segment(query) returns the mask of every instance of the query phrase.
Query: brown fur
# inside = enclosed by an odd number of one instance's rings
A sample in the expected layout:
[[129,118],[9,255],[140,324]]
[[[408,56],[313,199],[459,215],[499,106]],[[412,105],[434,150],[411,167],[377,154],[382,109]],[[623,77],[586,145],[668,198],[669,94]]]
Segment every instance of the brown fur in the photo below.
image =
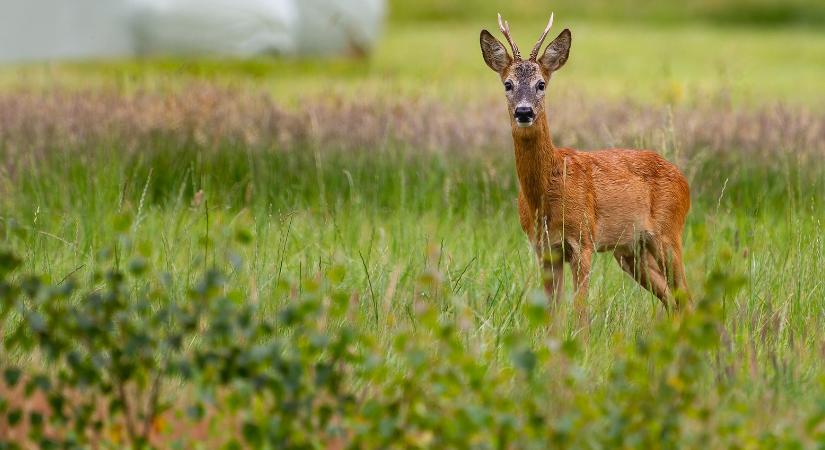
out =
[[[509,81],[516,86],[507,91],[517,172],[520,188],[518,203],[521,226],[534,244],[545,268],[545,289],[556,302],[563,292],[563,262],[569,263],[573,272],[577,303],[586,299],[593,252],[612,251],[619,264],[631,277],[658,297],[667,308],[681,306],[680,299],[688,294],[682,259],[681,234],[690,205],[689,186],[684,176],[676,167],[654,152],[639,150],[615,149],[587,152],[554,147],[543,103],[543,90],[533,88],[538,81],[548,82],[552,73],[565,63],[570,44],[570,33],[566,29],[548,48],[543,57],[537,61],[511,60],[499,73],[503,82]],[[532,126],[520,127],[513,116],[514,107],[529,103],[537,114]],[[497,61],[501,60],[500,50],[495,48],[495,38],[482,32],[482,49],[495,49]],[[673,295],[678,289],[683,295]]]

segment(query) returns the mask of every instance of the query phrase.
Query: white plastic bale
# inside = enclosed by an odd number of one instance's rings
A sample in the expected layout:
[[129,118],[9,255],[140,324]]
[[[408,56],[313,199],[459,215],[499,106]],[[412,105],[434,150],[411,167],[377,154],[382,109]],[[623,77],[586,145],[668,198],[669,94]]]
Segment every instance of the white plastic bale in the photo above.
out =
[[300,54],[310,55],[349,54],[367,54],[375,45],[380,35],[385,14],[385,0],[295,0],[298,15],[297,38],[297,49]]
[[0,61],[13,62],[38,60],[113,57],[131,55],[133,48],[132,34],[128,26],[129,18],[123,0],[0,0]]
[[197,55],[211,54],[245,56],[260,54],[291,54],[296,52],[296,36],[297,14],[294,0],[129,0],[137,54],[164,54]]
[[0,0],[0,61],[118,57],[147,54],[196,55],[208,54],[246,56],[261,54],[297,54],[302,55],[365,54],[373,48],[380,34],[385,12],[385,0]]

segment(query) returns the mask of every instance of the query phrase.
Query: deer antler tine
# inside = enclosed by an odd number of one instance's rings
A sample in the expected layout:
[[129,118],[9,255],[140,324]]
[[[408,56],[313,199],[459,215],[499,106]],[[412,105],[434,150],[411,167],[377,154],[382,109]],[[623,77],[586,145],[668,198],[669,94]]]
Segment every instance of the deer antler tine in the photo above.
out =
[[499,12],[498,17],[498,22],[500,30],[508,41],[510,45],[513,52],[513,56],[515,60],[521,60],[520,52],[517,46],[512,38],[510,34],[510,30],[509,23],[505,20],[503,20],[501,15]]
[[551,12],[551,15],[547,25],[543,32],[543,33],[533,48],[530,55],[530,60],[535,61],[537,57],[543,43],[552,26],[554,18],[554,13]]

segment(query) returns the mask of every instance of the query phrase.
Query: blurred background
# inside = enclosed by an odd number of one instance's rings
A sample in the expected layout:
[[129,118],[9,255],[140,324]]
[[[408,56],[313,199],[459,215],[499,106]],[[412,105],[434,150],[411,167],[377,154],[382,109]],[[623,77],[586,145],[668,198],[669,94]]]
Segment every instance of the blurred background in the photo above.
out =
[[319,0],[82,0],[67,2],[56,0],[34,0],[30,1],[6,1],[0,8],[0,21],[3,45],[0,58],[6,61],[81,58],[120,57],[157,54],[254,56],[260,54],[283,55],[364,54],[375,44],[384,15],[384,0],[350,0],[343,2]]
[[149,75],[153,82],[164,82],[164,75],[218,78],[225,75],[237,82],[266,78],[286,101],[293,92],[365,89],[371,92],[410,90],[424,93],[439,85],[438,95],[473,96],[494,91],[496,86],[480,59],[476,37],[480,28],[496,29],[495,13],[500,12],[511,22],[515,36],[522,46],[532,45],[551,10],[556,12],[556,32],[566,27],[573,29],[574,45],[563,85],[578,92],[675,104],[723,94],[738,101],[763,103],[782,99],[817,105],[825,90],[825,3],[814,0],[697,0],[678,2],[643,0],[540,1],[448,0],[93,0],[5,0],[0,8],[0,82],[11,83],[111,84]]

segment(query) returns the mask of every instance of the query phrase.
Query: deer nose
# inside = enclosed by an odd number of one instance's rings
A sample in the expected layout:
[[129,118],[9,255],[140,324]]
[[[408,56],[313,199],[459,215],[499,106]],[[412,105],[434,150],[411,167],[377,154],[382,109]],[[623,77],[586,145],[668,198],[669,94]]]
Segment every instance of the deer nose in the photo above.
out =
[[514,116],[517,121],[522,122],[527,122],[533,120],[535,115],[532,107],[526,106],[520,106],[515,108],[514,112]]

